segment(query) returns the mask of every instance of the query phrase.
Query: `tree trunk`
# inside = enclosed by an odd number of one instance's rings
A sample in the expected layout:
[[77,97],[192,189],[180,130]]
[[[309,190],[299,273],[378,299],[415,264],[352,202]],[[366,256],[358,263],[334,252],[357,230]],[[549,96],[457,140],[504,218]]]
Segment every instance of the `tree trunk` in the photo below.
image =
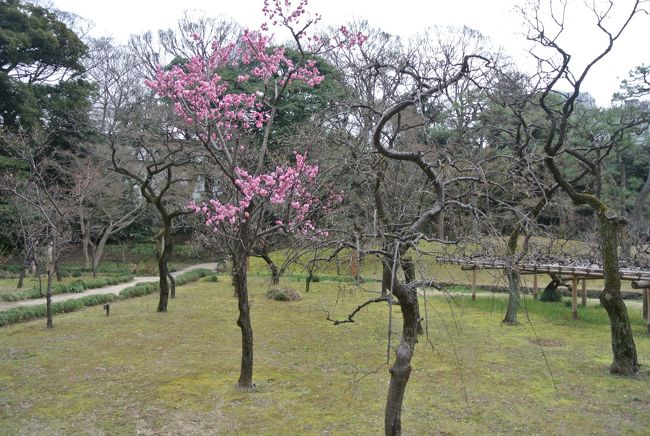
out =
[[166,259],[164,259],[164,256],[161,256],[158,261],[159,277],[159,303],[157,308],[157,312],[167,312],[169,295],[169,285],[167,279],[169,273]]
[[46,301],[46,318],[47,316],[46,327],[49,328],[53,328],[52,302],[52,278],[53,274],[51,270],[48,270],[47,277]]
[[24,266],[22,269],[21,267],[19,278],[18,277],[17,289],[22,289],[24,284],[24,279],[26,275],[26,269]]
[[310,285],[313,279],[314,273],[313,275],[313,271],[309,271],[307,276],[305,280],[305,293],[308,293],[310,290]]
[[168,261],[171,255],[173,248],[173,240],[171,236],[172,226],[171,220],[164,223],[164,228],[159,237],[158,243],[159,247],[158,249],[159,255],[158,259],[159,279],[159,289],[160,287],[159,304],[157,310],[159,312],[167,312],[170,289],[168,279],[169,274]]
[[438,239],[443,240],[445,240],[445,235],[444,216],[444,212],[442,211],[438,214],[437,219],[437,235]]
[[103,257],[103,253],[106,244],[108,240],[111,235],[110,228],[105,229],[100,239],[97,243],[92,245],[92,261],[91,259],[93,277],[96,277],[98,271],[98,267]]
[[618,233],[622,221],[616,216],[608,216],[607,210],[600,210],[598,214],[600,225],[600,235],[602,251],[602,260],[604,276],[604,289],[600,295],[600,302],[607,311],[610,321],[612,342],[613,360],[610,370],[611,373],[629,376],[637,372],[638,368],[637,354],[627,310],[621,295],[621,283],[619,275],[618,245]]
[[417,302],[417,293],[411,289],[401,284],[394,284],[393,293],[397,298],[402,312],[403,322],[403,333],[396,351],[394,364],[389,370],[391,377],[388,392],[385,413],[385,435],[400,435],[402,431],[401,414],[404,395],[411,371],[411,362],[417,339],[418,324],[420,320]]
[[84,265],[86,269],[91,268],[91,259],[89,251],[90,241],[90,237],[89,232],[87,232],[84,226],[83,220],[81,220],[82,245],[82,251],[84,258]]
[[631,229],[634,233],[638,233],[642,229],[643,213],[646,210],[645,205],[647,199],[650,192],[650,166],[648,169],[648,174],[644,183],[643,187],[637,195],[634,206],[630,214],[630,223]]
[[173,276],[170,272],[168,272],[167,277],[169,281],[170,287],[170,298],[172,299],[176,298],[176,284],[175,280]]
[[60,270],[59,262],[58,259],[54,262],[54,270],[57,282],[61,282],[62,280],[62,276]]
[[384,262],[382,262],[382,273],[381,296],[387,296],[390,290],[392,274],[391,270],[391,266],[387,264],[387,260]]
[[267,253],[263,253],[259,256],[266,262],[271,274],[271,286],[275,286],[279,285],[280,277],[280,273],[277,267],[273,261]]
[[[404,272],[406,284],[409,285],[414,282],[415,282],[416,278],[415,269],[415,265],[410,257],[401,257],[401,266]],[[413,288],[412,290],[416,295],[414,302],[416,306],[417,312],[419,315],[419,302],[417,298],[417,288]],[[418,322],[417,333],[419,334],[423,334],[423,327],[421,322]]]
[[248,298],[246,263],[247,256],[243,252],[233,254],[233,281],[238,300],[239,317],[236,324],[241,328],[242,344],[242,349],[240,375],[238,382],[239,387],[245,389],[252,389],[254,386],[252,381],[253,367],[253,333],[250,316],[250,308]]
[[92,277],[95,278],[97,277],[97,273],[98,263],[96,260],[96,247],[93,243],[92,247],[91,266]]
[[506,324],[513,325],[518,324],[518,318],[517,318],[520,299],[520,272],[510,266],[506,270],[509,288],[509,298],[505,316],[502,322]]
[[539,301],[550,302],[562,302],[562,294],[558,288],[563,284],[559,277],[554,275],[551,275],[552,280],[545,288],[539,298]]
[[[46,327],[49,328],[53,328],[52,311],[51,305],[52,303],[52,280],[54,272],[55,267],[54,254],[53,244],[51,242],[48,247],[47,253],[48,257],[47,264],[47,284],[45,298],[46,296],[46,318],[47,316]],[[39,280],[40,283],[40,277]]]
[[508,263],[505,271],[507,276],[509,293],[508,303],[506,313],[502,323],[513,325],[518,323],[517,317],[520,299],[520,275],[518,270],[514,267],[515,257],[517,250],[518,239],[521,231],[519,223],[513,230],[509,238],[507,246],[508,258]]

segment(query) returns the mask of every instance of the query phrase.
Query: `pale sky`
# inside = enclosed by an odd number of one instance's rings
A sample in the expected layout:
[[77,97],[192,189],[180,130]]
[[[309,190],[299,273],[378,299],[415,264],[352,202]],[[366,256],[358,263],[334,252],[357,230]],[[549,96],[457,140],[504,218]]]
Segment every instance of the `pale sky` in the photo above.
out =
[[[396,1],[374,0],[310,0],[309,10],[321,14],[323,26],[347,24],[352,18],[365,19],[372,25],[390,33],[405,37],[435,25],[465,25],[477,29],[490,38],[495,46],[501,46],[516,60],[530,57],[525,51],[529,46],[524,37],[525,30],[521,16],[513,10],[515,5],[522,4],[522,0],[402,0]],[[95,23],[92,36],[112,36],[119,42],[127,42],[129,35],[173,27],[185,9],[205,11],[208,16],[232,18],[244,27],[257,28],[264,20],[261,10],[263,0],[123,0],[101,1],[79,0],[50,0],[57,8],[75,13]],[[619,81],[626,77],[630,69],[643,63],[650,64],[650,15],[639,15],[634,20],[608,56],[591,74],[583,90],[590,92],[601,106],[609,105],[612,93],[618,90]],[[595,28],[593,17],[582,8],[580,12],[571,15],[571,8],[584,5],[582,0],[568,0],[570,8],[567,18],[566,47],[578,62],[603,45],[604,41]],[[616,10],[629,10],[633,0],[615,0]]]

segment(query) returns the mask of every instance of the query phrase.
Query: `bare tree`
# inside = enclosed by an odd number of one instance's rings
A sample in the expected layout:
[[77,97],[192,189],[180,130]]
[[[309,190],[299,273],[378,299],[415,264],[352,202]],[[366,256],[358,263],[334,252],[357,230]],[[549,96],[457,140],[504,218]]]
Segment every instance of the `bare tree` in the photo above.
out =
[[[571,142],[571,125],[582,84],[589,73],[611,50],[632,19],[643,12],[641,1],[635,1],[624,14],[621,23],[614,26],[608,19],[613,13],[614,4],[610,1],[601,7],[595,5],[587,6],[587,12],[592,17],[595,28],[606,38],[606,43],[600,51],[585,67],[573,72],[571,68],[571,57],[561,38],[565,29],[565,4],[560,5],[559,9],[545,10],[540,2],[533,3],[533,8],[526,15],[530,28],[529,38],[544,52],[533,52],[542,68],[548,73],[548,80],[539,97],[539,103],[545,114],[546,122],[546,139],[544,145],[545,165],[562,191],[570,197],[574,204],[590,206],[595,211],[599,227],[600,251],[605,283],[599,299],[609,315],[611,327],[613,359],[610,372],[623,375],[632,375],[638,371],[637,353],[625,304],[622,299],[619,272],[619,233],[625,221],[604,202],[597,192],[590,193],[571,183],[561,168],[561,163],[574,158],[593,172],[597,170],[598,154],[594,150],[600,150],[600,154],[609,153],[622,129],[606,138],[595,138],[587,149],[581,150]],[[559,102],[555,97],[558,86],[568,86],[569,90]]]
[[[155,236],[160,283],[160,296],[157,311],[166,312],[170,294],[175,295],[174,281],[167,264],[173,251],[173,232],[176,219],[189,213],[185,206],[195,190],[198,179],[195,165],[202,159],[198,149],[185,139],[187,134],[178,127],[178,120],[163,105],[156,102],[144,85],[147,71],[142,60],[123,47],[117,47],[107,40],[98,40],[92,46],[92,55],[89,73],[100,90],[94,105],[94,116],[98,131],[109,154],[113,171],[126,177],[138,187],[142,198],[158,212],[163,226]],[[111,225],[114,231],[125,223],[115,219]],[[137,212],[133,209],[128,217],[132,216]]]
[[[480,166],[480,144],[470,142],[468,132],[473,109],[468,106],[447,112],[444,102],[463,97],[468,101],[468,93],[486,72],[480,68],[486,61],[475,33],[467,29],[449,34],[446,30],[438,33],[427,34],[413,40],[408,47],[400,48],[388,56],[378,48],[382,56],[364,58],[365,64],[351,66],[346,59],[338,58],[349,70],[359,74],[356,98],[365,97],[365,101],[352,102],[349,107],[360,111],[351,130],[362,138],[365,131],[370,131],[364,154],[375,154],[367,168],[366,191],[375,212],[365,228],[373,229],[379,247],[364,249],[365,253],[381,256],[383,265],[383,294],[359,306],[344,320],[334,320],[335,324],[354,321],[354,317],[367,305],[378,302],[399,303],[402,315],[402,333],[395,351],[386,403],[384,427],[387,435],[402,434],[401,409],[411,370],[411,362],[421,324],[421,317],[418,300],[418,287],[436,287],[436,282],[430,278],[417,279],[415,264],[408,252],[412,250],[417,252],[419,243],[423,240],[445,242],[432,236],[432,232],[439,230],[438,218],[442,211],[457,207],[459,211],[474,209],[465,200],[468,185],[484,183],[476,169]],[[455,135],[462,146],[446,148],[444,141],[437,141],[436,128],[448,139]],[[343,241],[340,246],[355,247],[354,241]],[[380,33],[378,40],[383,46],[387,38]],[[366,45],[361,51],[370,55],[372,48]],[[376,84],[383,92],[377,94]]]
[[86,267],[92,270],[93,277],[96,277],[98,268],[104,253],[104,249],[110,238],[135,222],[143,209],[143,202],[133,199],[133,184],[111,170],[112,164],[106,159],[88,152],[84,158],[72,159],[72,172],[71,176],[74,182],[72,193],[77,200],[78,220],[82,243],[82,250]]
[[[33,133],[29,134],[11,133],[4,131],[0,140],[10,149],[14,157],[20,159],[28,165],[28,173],[26,178],[19,174],[3,174],[0,180],[0,189],[12,197],[16,208],[19,209],[20,224],[26,249],[39,277],[39,290],[46,300],[47,328],[53,328],[52,311],[52,286],[56,267],[65,245],[72,240],[72,235],[70,215],[71,206],[69,191],[54,174],[61,174],[60,165],[53,157],[54,150],[49,146],[47,137]],[[44,269],[48,280],[44,291],[40,278]]]

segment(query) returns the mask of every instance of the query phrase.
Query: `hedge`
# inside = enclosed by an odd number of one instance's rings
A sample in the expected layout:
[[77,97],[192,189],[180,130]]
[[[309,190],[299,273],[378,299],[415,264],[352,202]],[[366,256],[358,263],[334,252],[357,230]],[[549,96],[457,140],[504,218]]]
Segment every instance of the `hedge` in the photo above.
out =
[[[130,281],[134,278],[130,273],[117,276],[83,280],[76,280],[66,284],[58,283],[54,284],[52,288],[52,295],[67,293],[79,293],[85,290],[105,287]],[[10,302],[30,299],[43,298],[38,289],[35,288],[27,290],[12,293],[0,294],[0,301]]]
[[[73,312],[87,306],[92,306],[117,300],[119,297],[113,294],[102,294],[100,295],[93,295],[64,301],[60,302],[52,303],[52,314]],[[0,326],[3,326],[29,320],[46,317],[46,304],[20,307],[0,312]]]
[[[142,283],[123,289],[118,295],[112,294],[103,294],[87,296],[68,300],[61,302],[52,303],[52,314],[72,312],[76,311],[88,306],[93,306],[119,300],[146,295],[160,290],[157,282]],[[41,305],[20,307],[4,311],[0,311],[0,327],[3,326],[33,319],[46,317],[46,303]],[[212,274],[211,270],[203,269],[196,269],[180,275],[175,278],[177,286],[179,286]]]

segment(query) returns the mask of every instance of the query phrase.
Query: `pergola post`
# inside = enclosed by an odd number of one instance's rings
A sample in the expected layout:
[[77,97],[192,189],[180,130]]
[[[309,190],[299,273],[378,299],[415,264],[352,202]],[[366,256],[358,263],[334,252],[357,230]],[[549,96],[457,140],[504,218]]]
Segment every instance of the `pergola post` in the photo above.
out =
[[477,269],[476,267],[472,269],[471,289],[472,293],[472,301],[475,301],[476,299],[476,283],[477,273]]
[[586,282],[586,278],[583,278],[582,281],[582,305],[585,309],[587,306],[587,295]]
[[577,308],[577,277],[573,275],[572,280],[572,287],[571,291],[572,295],[572,314],[573,320],[577,320],[578,319]]
[[647,317],[647,331],[649,335],[650,333],[650,288],[645,288],[644,291],[645,296],[646,306],[648,310]]
[[538,278],[537,273],[534,273],[533,276],[533,297],[536,301],[538,297]]

